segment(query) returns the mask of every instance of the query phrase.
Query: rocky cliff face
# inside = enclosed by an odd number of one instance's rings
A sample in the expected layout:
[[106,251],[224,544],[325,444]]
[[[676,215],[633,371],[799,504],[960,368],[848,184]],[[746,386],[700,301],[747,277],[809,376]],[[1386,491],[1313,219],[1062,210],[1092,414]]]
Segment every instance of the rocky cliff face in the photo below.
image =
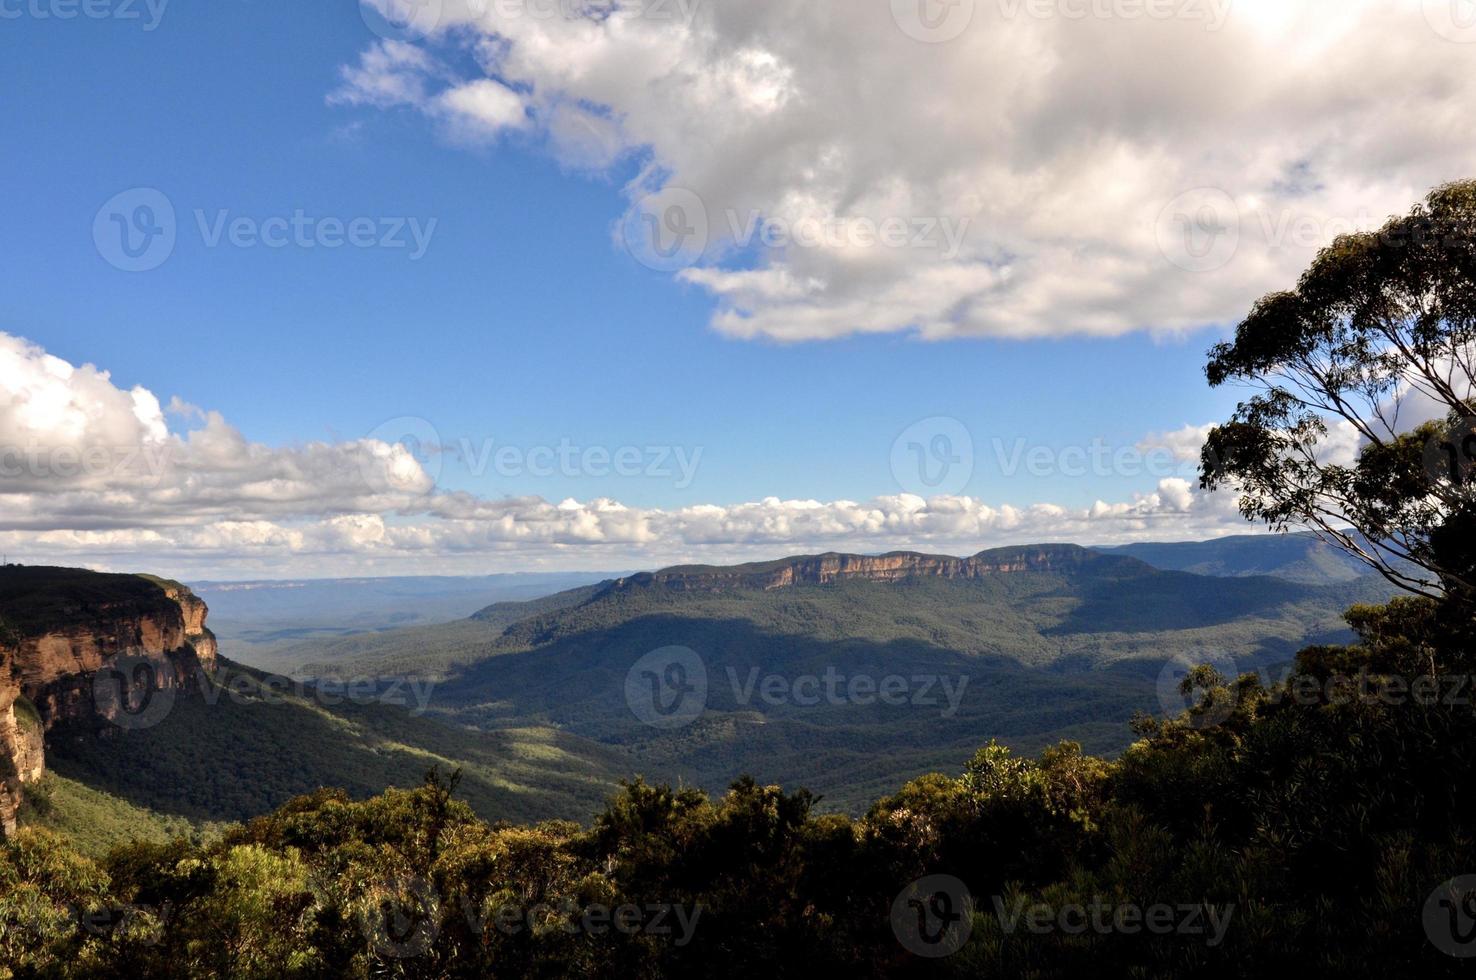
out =
[[1032,572],[1066,574],[1097,564],[1125,565],[1137,563],[1072,545],[1044,545],[990,550],[965,558],[902,552],[878,556],[851,555],[832,553],[759,564],[726,567],[680,566],[616,581],[615,588],[656,585],[679,591],[716,591],[735,588],[780,589],[804,585],[822,585],[851,580],[895,582],[917,579],[978,579],[992,576]]
[[213,670],[217,653],[215,638],[204,624],[208,611],[203,601],[180,584],[137,576],[104,574],[72,569],[8,566],[0,569],[0,828],[11,833],[23,786],[44,772],[44,734],[59,723],[116,720],[155,691],[194,684],[201,672]]
[[[39,719],[30,705],[22,700],[18,710],[16,702],[20,696],[18,688],[0,685],[0,833],[7,835],[14,831],[16,813],[21,803],[21,785],[38,780],[44,771],[43,733]],[[6,666],[0,660],[0,673]]]
[[185,638],[204,668],[213,672],[218,654],[218,647],[214,634],[204,625],[209,611],[204,601],[187,588],[174,582],[165,588],[166,595],[180,607]]

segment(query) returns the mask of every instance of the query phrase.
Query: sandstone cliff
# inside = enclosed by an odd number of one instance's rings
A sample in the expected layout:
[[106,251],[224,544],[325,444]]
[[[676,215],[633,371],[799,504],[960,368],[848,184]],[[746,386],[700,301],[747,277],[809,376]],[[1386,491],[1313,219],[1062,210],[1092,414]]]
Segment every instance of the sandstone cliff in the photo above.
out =
[[804,585],[822,585],[851,580],[894,582],[927,578],[952,579],[978,579],[991,576],[1024,573],[1069,574],[1097,564],[1123,568],[1140,564],[1134,560],[1106,555],[1074,545],[1043,545],[990,550],[965,558],[904,552],[873,556],[832,553],[792,558],[774,562],[726,567],[700,566],[680,566],[618,580],[615,589],[654,584],[677,591],[716,591],[735,588],[778,589]]
[[[44,769],[44,733],[63,722],[106,723],[164,687],[182,688],[215,667],[216,641],[204,623],[208,612],[204,602],[179,583],[154,578],[45,567],[7,566],[0,568],[0,829],[11,833],[21,798],[21,786],[40,777]],[[116,687],[98,681],[103,671],[117,672]],[[99,697],[99,691],[117,692],[113,697]]]
[[[38,780],[44,771],[43,733],[41,723],[32,706],[23,701],[17,706],[20,693],[17,687],[0,684],[0,834],[13,833],[15,815],[21,804],[21,785]],[[4,672],[5,664],[0,660],[0,672]]]

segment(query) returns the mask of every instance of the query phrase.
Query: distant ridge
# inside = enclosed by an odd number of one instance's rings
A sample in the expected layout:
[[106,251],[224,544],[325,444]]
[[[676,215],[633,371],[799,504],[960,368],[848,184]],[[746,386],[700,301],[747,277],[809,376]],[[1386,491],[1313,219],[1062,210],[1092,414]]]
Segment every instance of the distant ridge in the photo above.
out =
[[1079,572],[1091,565],[1126,573],[1149,571],[1149,566],[1133,557],[1108,555],[1073,544],[1044,544],[990,549],[967,558],[902,551],[876,556],[836,553],[792,557],[774,561],[730,566],[677,566],[616,580],[610,586],[616,590],[655,585],[681,591],[714,591],[732,588],[773,590],[805,585],[823,585],[841,581],[896,582],[917,579],[979,579],[993,576],[1026,573],[1062,574]]
[[1375,574],[1371,568],[1344,552],[1327,544],[1310,533],[1236,535],[1207,541],[1164,543],[1139,543],[1099,548],[1103,553],[1135,557],[1159,569],[1223,577],[1266,575],[1306,584],[1329,584],[1354,581]]

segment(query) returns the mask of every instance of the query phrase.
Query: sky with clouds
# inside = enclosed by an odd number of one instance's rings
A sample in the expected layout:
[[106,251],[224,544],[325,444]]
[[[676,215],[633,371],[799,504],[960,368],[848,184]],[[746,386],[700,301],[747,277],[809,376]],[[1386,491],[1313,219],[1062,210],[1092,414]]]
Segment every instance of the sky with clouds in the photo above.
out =
[[1262,293],[1286,286],[1338,232],[1379,225],[1441,182],[1471,175],[1476,26],[1458,0],[874,0],[858,3],[516,0],[341,0],[321,5],[62,4],[0,5],[0,129],[8,180],[0,195],[13,226],[0,300],[0,547],[12,558],[215,578],[633,568],[822,550],[968,552],[1012,542],[1195,539],[1244,531],[1232,499],[1198,492],[1193,465],[1207,425],[1226,416],[1238,395],[1204,385],[1203,357]]

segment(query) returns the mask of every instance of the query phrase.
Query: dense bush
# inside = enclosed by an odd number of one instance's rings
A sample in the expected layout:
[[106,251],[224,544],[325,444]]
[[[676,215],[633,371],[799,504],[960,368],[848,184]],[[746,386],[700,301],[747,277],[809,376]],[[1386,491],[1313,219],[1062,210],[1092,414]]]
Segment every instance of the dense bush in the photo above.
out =
[[[131,844],[94,864],[53,834],[27,830],[0,848],[0,960],[14,976],[435,977],[942,975],[1018,977],[1248,975],[1295,969],[1310,975],[1439,975],[1461,963],[1442,949],[1464,937],[1432,931],[1424,913],[1441,883],[1476,869],[1476,792],[1469,752],[1476,726],[1468,698],[1450,698],[1447,678],[1470,673],[1465,657],[1442,643],[1437,602],[1405,600],[1351,613],[1361,644],[1305,650],[1297,674],[1281,686],[1194,672],[1195,707],[1178,719],[1137,721],[1138,742],[1116,762],[1094,759],[1067,742],[1030,761],[988,744],[958,776],[930,775],[909,782],[858,819],[816,813],[814,796],[740,780],[718,801],[699,791],[632,781],[592,823],[487,824],[455,797],[457,778],[431,772],[423,786],[358,801],[331,789],[303,796],[208,843]],[[953,955],[931,958],[909,951],[910,912],[893,907],[910,883],[936,874],[956,878],[972,896],[972,915]],[[1164,929],[1126,928],[1122,910],[1168,909]],[[1415,700],[1400,695],[1418,677],[1440,679],[1442,696]],[[1357,691],[1338,687],[1339,677],[1359,678]],[[1075,908],[1097,919],[1062,917]]]

